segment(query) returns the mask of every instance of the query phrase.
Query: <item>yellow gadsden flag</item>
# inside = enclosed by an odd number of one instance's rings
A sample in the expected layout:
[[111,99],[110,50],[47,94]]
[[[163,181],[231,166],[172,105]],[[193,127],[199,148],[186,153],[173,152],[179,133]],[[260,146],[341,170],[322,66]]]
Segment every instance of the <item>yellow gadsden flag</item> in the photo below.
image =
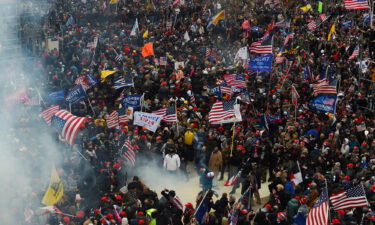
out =
[[103,83],[104,81],[104,79],[110,75],[114,74],[114,73],[118,71],[107,70],[103,70],[102,72],[101,70],[101,78]]
[[119,1],[120,0],[110,0],[109,4],[117,4]]
[[142,37],[144,39],[148,38],[149,33],[147,29],[143,34]]
[[51,206],[55,204],[62,198],[64,191],[63,184],[59,177],[55,168],[55,166],[53,166],[52,169],[51,178],[49,186],[42,200],[42,204],[49,206]]
[[328,35],[328,40],[329,42],[332,38],[332,36],[335,32],[335,24],[333,24],[330,29],[330,31]]
[[311,4],[308,4],[302,7],[299,8],[304,12],[307,12],[312,9]]
[[216,26],[219,21],[225,19],[225,10],[220,11],[216,16],[215,15],[212,21],[212,24]]

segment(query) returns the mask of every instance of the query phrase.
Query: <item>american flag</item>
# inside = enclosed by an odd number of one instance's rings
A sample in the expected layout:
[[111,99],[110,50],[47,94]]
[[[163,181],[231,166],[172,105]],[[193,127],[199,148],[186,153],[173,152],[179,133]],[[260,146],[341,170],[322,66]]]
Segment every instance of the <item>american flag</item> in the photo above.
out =
[[329,204],[328,197],[328,192],[327,188],[324,188],[318,200],[310,211],[307,218],[306,223],[308,225],[327,225],[328,223]]
[[272,35],[265,35],[265,37],[263,37],[261,41],[255,42],[253,42],[250,46],[249,50],[251,53],[262,54],[272,54],[272,42],[273,38]]
[[160,57],[159,60],[159,64],[162,66],[166,66],[167,65],[167,61],[166,57]]
[[134,84],[133,80],[125,80],[125,78],[121,78],[117,80],[113,83],[113,87],[116,89],[119,89],[123,87],[132,86],[134,86]]
[[245,77],[241,74],[227,74],[223,76],[223,77],[227,84],[227,86],[242,88],[247,88],[246,82],[245,81]]
[[130,162],[132,166],[135,166],[136,156],[134,147],[132,146],[130,140],[129,140],[125,141],[125,142],[123,146],[123,149],[125,146],[126,150],[123,152],[123,156],[126,161]]
[[162,121],[167,122],[176,123],[177,121],[177,117],[176,110],[175,106],[168,106],[170,107],[163,108],[156,111],[153,111],[152,114],[157,114],[155,115],[163,116],[163,117]]
[[91,87],[88,83],[86,77],[87,76],[81,75],[83,76],[79,76],[75,81],[75,84],[81,84],[84,89],[86,90],[90,88]]
[[336,78],[330,82],[326,79],[321,80],[314,84],[313,85],[313,93],[314,95],[325,94],[329,94],[336,95],[337,93],[336,87],[337,85],[338,79]]
[[355,58],[359,55],[359,46],[357,45],[356,47],[349,58],[349,60],[351,60]]
[[312,31],[316,29],[317,28],[317,24],[315,20],[311,20],[313,21],[309,22],[307,26],[308,26],[308,29]]
[[223,86],[220,87],[221,91],[222,94],[226,94],[231,96],[232,94],[232,88]]
[[325,15],[327,14],[320,14],[319,17],[322,22],[323,22],[328,19],[329,16]]
[[79,117],[72,115],[69,111],[65,110],[59,110],[52,118],[51,123],[52,127],[54,127],[70,145],[74,145],[75,140],[77,135],[80,128],[84,127],[84,122],[88,119],[84,117]]
[[345,9],[350,10],[356,10],[369,9],[368,1],[366,0],[344,0],[344,5]]
[[119,109],[118,112],[118,117],[119,123],[125,123],[129,122],[129,118],[127,114],[126,113],[126,108],[122,107],[124,108]]
[[173,199],[171,201],[174,206],[178,209],[183,210],[183,204],[180,198],[176,195],[175,195]]
[[295,107],[297,104],[298,98],[300,97],[295,87],[294,86],[293,84],[292,87],[292,93],[291,91],[292,98],[292,102]]
[[240,177],[241,173],[241,171],[238,172],[238,173],[234,175],[229,179],[228,179],[224,185],[225,186],[232,186],[236,184]]
[[117,111],[114,111],[110,114],[105,116],[106,121],[108,129],[109,128],[114,128],[118,126],[119,124],[119,115]]
[[293,33],[291,33],[287,35],[284,41],[284,45],[285,45],[290,41],[288,40],[293,39],[295,34]]
[[331,202],[332,202],[333,208],[335,211],[353,208],[356,208],[368,206],[368,202],[366,196],[363,186],[364,185],[358,185],[356,186],[348,189],[340,193],[332,195],[330,198]]
[[208,116],[210,124],[211,123],[220,122],[220,121],[234,117],[235,117],[235,113],[234,106],[235,100],[233,99],[234,100],[223,101],[219,101],[213,104]]
[[58,105],[55,105],[51,106],[47,108],[40,114],[45,121],[49,126],[51,125],[51,121],[54,114],[58,112],[60,107]]

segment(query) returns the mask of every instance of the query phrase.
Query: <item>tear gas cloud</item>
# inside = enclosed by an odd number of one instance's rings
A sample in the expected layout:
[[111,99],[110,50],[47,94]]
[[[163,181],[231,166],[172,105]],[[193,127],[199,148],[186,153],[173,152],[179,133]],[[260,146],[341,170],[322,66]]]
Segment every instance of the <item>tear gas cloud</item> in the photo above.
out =
[[[1,72],[0,97],[0,115],[1,121],[0,134],[0,220],[3,224],[18,225],[24,223],[24,213],[31,209],[39,208],[43,192],[48,185],[50,176],[51,167],[53,163],[58,166],[60,157],[51,135],[48,134],[46,127],[39,119],[40,107],[32,104],[28,101],[38,96],[38,88],[41,89],[37,78],[41,76],[40,70],[35,66],[32,55],[23,51],[21,41],[21,24],[22,16],[26,16],[30,22],[22,29],[27,29],[40,19],[44,10],[31,2],[19,2],[2,0],[0,4],[0,68]],[[31,98],[28,100],[22,98],[27,94]],[[22,101],[29,104],[18,104]]]

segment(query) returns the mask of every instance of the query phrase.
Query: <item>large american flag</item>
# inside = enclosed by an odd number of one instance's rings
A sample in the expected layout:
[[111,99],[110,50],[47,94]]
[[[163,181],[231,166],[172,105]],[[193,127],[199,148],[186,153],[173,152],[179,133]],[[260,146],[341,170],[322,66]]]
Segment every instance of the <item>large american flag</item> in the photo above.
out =
[[349,58],[349,60],[351,60],[355,58],[359,55],[359,46],[357,45],[356,47]]
[[223,77],[227,84],[227,86],[234,87],[243,88],[247,88],[246,82],[245,81],[245,77],[241,74],[227,74],[223,76]]
[[106,121],[108,129],[109,128],[114,128],[118,126],[119,124],[119,118],[118,120],[119,115],[117,111],[114,111],[110,114],[105,116]]
[[338,79],[336,78],[331,81],[329,83],[327,79],[325,79],[321,80],[314,84],[313,85],[313,93],[314,95],[325,94],[330,94],[335,95],[337,94],[337,90],[336,85],[337,87]]
[[132,146],[130,140],[126,140],[128,141],[124,141],[126,142],[124,143],[123,148],[125,148],[125,151],[123,152],[123,156],[126,161],[130,162],[132,166],[135,166],[136,156],[134,147]]
[[253,42],[250,46],[249,50],[251,53],[262,54],[272,54],[272,35],[266,35],[266,36],[262,38],[262,40],[255,42]]
[[366,0],[344,0],[344,3],[345,9],[350,10],[356,10],[369,9],[368,1]]
[[235,100],[233,99],[234,100],[222,101],[221,101],[214,103],[209,113],[209,122],[212,123],[219,122],[223,120],[228,119],[232,117],[235,117],[235,113],[234,106]]
[[74,145],[75,139],[80,129],[80,128],[84,127],[84,122],[88,119],[84,117],[79,117],[72,115],[69,111],[65,110],[59,110],[58,112],[53,115],[51,122],[52,127],[54,127],[70,145]]
[[60,107],[57,105],[53,105],[47,108],[43,111],[42,111],[40,115],[41,115],[41,116],[49,126],[51,125],[51,121],[53,116],[56,112],[58,112]]
[[91,87],[88,83],[86,77],[87,76],[81,75],[83,76],[79,76],[75,81],[75,84],[81,84],[84,89],[86,90],[90,88]]
[[152,114],[157,114],[155,115],[163,116],[163,117],[162,121],[166,122],[170,122],[173,123],[177,122],[177,117],[176,110],[175,106],[168,106],[170,107],[163,108],[156,111],[153,111]]
[[318,200],[310,211],[307,218],[306,224],[309,225],[328,225],[328,212],[329,214],[328,192],[327,188],[324,188]]
[[330,198],[331,202],[332,202],[333,208],[336,211],[346,209],[362,207],[368,206],[368,202],[365,193],[363,186],[364,185],[357,185],[357,186],[347,189],[347,190],[337,194],[332,195]]

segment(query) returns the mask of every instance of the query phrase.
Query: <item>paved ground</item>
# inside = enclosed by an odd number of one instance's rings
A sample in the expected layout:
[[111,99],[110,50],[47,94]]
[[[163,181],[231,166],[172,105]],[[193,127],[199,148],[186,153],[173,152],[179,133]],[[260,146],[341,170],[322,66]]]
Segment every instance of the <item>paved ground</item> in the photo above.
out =
[[[178,176],[180,177],[172,177],[167,174],[163,173],[157,173],[155,170],[155,173],[151,175],[153,182],[147,182],[147,178],[145,181],[146,185],[150,186],[154,190],[160,195],[160,191],[166,188],[170,190],[175,190],[177,194],[184,203],[190,202],[195,205],[195,200],[197,195],[201,189],[199,185],[199,177],[193,169],[188,172],[190,173],[189,178]],[[224,180],[218,182],[217,186],[213,189],[218,193],[219,199],[221,194],[225,192],[229,194],[232,188],[224,186],[225,181],[226,177],[224,177]],[[262,205],[267,201],[269,194],[268,187],[268,183],[263,183],[259,191],[262,201]],[[235,194],[237,200],[240,196],[241,188],[238,188]],[[255,210],[261,206],[255,203],[253,207]],[[149,177],[148,180],[152,180]],[[155,182],[156,179],[159,182]],[[218,198],[214,198],[215,201]]]

